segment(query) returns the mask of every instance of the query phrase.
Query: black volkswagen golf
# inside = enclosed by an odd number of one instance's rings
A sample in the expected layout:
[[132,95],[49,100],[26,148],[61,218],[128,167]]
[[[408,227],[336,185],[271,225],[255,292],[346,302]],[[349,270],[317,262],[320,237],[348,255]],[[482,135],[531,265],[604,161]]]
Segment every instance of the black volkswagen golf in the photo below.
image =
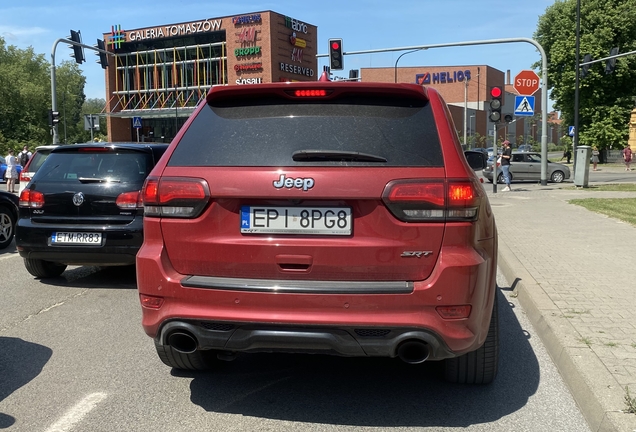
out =
[[61,146],[53,150],[19,198],[20,213],[16,229],[16,247],[23,259],[26,268],[33,276],[41,278],[59,276],[70,265],[132,265],[143,240],[143,208],[140,193],[145,179],[167,148],[168,144],[134,143],[99,143]]

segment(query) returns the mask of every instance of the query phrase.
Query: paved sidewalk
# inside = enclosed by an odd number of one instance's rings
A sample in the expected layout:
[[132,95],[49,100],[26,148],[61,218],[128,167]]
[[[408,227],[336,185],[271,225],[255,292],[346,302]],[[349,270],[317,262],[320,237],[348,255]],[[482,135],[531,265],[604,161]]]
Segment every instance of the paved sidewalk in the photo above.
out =
[[492,183],[483,183],[495,214],[499,233],[499,266],[542,339],[593,431],[636,431],[636,414],[626,414],[625,389],[629,385],[631,396],[636,398],[636,227],[568,203],[568,199],[594,197],[636,197],[636,192],[601,192],[585,190],[567,190],[572,184],[542,186],[538,184],[513,184],[513,191],[492,193]]

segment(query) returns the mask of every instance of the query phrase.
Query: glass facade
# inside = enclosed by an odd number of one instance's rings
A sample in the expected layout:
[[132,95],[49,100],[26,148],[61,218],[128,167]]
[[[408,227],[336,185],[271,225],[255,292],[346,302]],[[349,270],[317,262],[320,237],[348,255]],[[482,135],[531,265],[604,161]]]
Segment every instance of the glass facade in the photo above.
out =
[[[115,88],[111,95],[115,100],[111,102],[112,110],[122,116],[144,116],[143,126],[139,132],[139,141],[169,142],[174,137],[189,115],[204,97],[212,86],[227,84],[227,56],[225,30],[211,33],[155,40],[150,45],[142,41],[124,43],[117,51],[116,62]],[[137,141],[137,137],[133,136],[130,140]]]

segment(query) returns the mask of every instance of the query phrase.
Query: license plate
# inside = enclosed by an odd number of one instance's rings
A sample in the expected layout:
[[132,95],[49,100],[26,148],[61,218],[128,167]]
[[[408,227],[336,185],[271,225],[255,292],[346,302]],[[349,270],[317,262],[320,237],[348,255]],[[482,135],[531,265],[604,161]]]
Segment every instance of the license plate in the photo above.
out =
[[102,237],[102,233],[72,232],[54,232],[51,237],[51,244],[101,244]]
[[335,235],[350,235],[352,231],[352,221],[351,208],[345,207],[296,207],[262,206],[241,206],[241,233],[290,234]]

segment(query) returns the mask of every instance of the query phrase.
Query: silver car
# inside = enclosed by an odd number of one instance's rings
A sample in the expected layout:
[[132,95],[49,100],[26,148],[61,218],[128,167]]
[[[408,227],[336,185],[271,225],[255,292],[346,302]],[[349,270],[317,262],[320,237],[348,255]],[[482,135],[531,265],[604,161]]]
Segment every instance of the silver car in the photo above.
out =
[[[512,155],[510,170],[511,181],[541,181],[541,154],[534,152],[520,152],[514,151]],[[570,178],[570,169],[565,165],[558,163],[553,163],[548,160],[547,175],[548,180],[552,182],[559,183]],[[487,165],[482,172],[483,175],[488,181],[493,182],[493,157],[487,161]],[[497,177],[498,183],[504,183],[501,167],[497,168]]]

